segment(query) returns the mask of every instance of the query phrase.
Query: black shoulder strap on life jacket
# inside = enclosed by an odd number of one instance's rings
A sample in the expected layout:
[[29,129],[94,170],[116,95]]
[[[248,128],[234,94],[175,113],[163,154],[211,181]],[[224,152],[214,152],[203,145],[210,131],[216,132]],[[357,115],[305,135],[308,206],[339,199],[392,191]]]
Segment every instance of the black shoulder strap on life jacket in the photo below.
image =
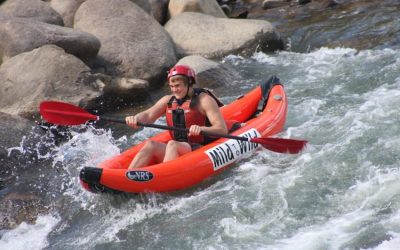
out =
[[172,95],[167,104],[168,108],[171,108],[172,106],[173,101],[177,98],[173,95],[173,97]]
[[198,98],[201,93],[205,93],[213,98],[216,102],[219,108],[225,105],[213,94],[211,90],[204,88],[194,88],[194,93],[191,101],[190,108],[196,107],[196,106],[198,103]]
[[171,108],[173,102],[176,101],[179,107],[180,106],[189,98],[187,96],[181,99],[179,99],[174,96],[172,96],[168,102],[167,104],[169,109],[170,108]]
[[[195,108],[198,103],[198,98],[201,93],[205,93],[212,97],[216,102],[219,108],[225,105],[214,95],[212,91],[206,88],[195,88],[192,90],[194,90],[192,98],[190,105],[190,108]],[[170,107],[171,109],[172,104],[175,100],[177,101],[179,106],[182,105],[183,102],[186,101],[187,97],[186,97],[182,99],[181,100],[176,98],[175,96],[171,96],[167,104],[169,109]]]
[[187,94],[184,98],[180,99],[179,99],[174,96],[171,97],[167,104],[169,109],[170,108],[171,108],[173,102],[176,101],[179,107],[180,106],[185,102],[185,101],[189,99],[189,97]]

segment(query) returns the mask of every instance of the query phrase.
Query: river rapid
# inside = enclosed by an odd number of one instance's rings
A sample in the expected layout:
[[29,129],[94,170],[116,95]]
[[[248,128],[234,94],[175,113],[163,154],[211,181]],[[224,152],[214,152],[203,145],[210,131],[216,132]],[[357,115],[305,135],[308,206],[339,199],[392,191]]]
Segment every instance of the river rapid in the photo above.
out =
[[261,149],[241,160],[226,171],[188,190],[170,194],[124,195],[98,195],[89,193],[81,188],[78,177],[80,168],[94,165],[119,153],[131,145],[159,132],[152,128],[120,136],[117,130],[91,127],[73,128],[71,139],[59,145],[50,144],[52,151],[44,157],[52,158],[54,171],[34,175],[37,180],[30,183],[47,197],[50,210],[39,216],[35,224],[22,223],[16,229],[0,231],[0,249],[79,249],[316,249],[400,249],[400,50],[397,43],[385,43],[388,45],[376,44],[369,49],[335,48],[319,47],[306,52],[293,50],[272,54],[256,53],[250,58],[231,55],[219,61],[234,68],[244,76],[245,81],[232,82],[230,86],[215,90],[226,104],[273,75],[278,76],[284,85],[289,101],[289,109],[284,130],[278,137],[307,139],[308,147],[298,155],[280,154]]

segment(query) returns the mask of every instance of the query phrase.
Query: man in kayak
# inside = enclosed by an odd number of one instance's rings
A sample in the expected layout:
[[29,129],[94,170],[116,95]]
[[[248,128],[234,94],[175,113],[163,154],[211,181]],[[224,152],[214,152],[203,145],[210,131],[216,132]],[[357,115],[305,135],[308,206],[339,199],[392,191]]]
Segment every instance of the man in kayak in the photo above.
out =
[[164,96],[154,105],[148,109],[133,116],[126,116],[126,123],[134,128],[138,128],[137,122],[148,123],[153,123],[160,117],[165,114],[168,126],[180,127],[189,129],[189,133],[174,131],[170,132],[172,139],[167,144],[150,140],[146,142],[142,149],[136,155],[128,168],[140,168],[148,165],[153,158],[158,162],[166,162],[177,158],[182,155],[190,152],[194,149],[209,142],[211,139],[201,135],[201,131],[223,134],[227,134],[228,130],[219,108],[222,104],[209,91],[192,87],[196,83],[194,70],[186,65],[177,65],[169,71],[167,78],[170,89],[172,94]]

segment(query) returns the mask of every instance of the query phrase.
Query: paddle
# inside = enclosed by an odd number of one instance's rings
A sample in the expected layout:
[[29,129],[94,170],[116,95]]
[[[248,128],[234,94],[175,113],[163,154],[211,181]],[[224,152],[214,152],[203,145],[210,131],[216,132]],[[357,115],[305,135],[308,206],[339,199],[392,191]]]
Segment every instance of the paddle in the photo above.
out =
[[[102,120],[126,124],[125,118],[102,116],[97,116],[92,114],[81,108],[68,103],[53,101],[43,101],[40,105],[40,112],[43,118],[50,123],[60,125],[77,125],[85,123],[90,120]],[[280,153],[289,153],[294,154],[298,153],[303,149],[307,142],[308,141],[301,140],[278,138],[273,138],[269,137],[265,138],[251,138],[235,136],[227,134],[222,134],[207,132],[200,132],[204,135],[219,138],[228,138],[243,141],[247,141],[260,144],[265,148],[272,151]],[[171,130],[187,132],[190,131],[186,128],[182,128],[153,124],[143,123],[139,122],[138,125],[144,127],[149,127],[167,130]]]

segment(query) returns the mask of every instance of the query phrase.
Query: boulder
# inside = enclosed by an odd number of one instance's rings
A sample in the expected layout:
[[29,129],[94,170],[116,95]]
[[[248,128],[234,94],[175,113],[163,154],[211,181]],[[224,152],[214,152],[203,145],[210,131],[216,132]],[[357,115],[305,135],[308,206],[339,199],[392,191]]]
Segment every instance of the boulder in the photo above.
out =
[[170,0],[169,3],[168,9],[168,13],[171,18],[180,14],[184,12],[197,12],[216,17],[220,17],[221,18],[226,17],[225,13],[224,12],[215,0]]
[[153,16],[161,25],[163,25],[167,22],[168,6],[169,0],[149,0]]
[[194,55],[195,56],[188,56],[181,59],[177,64],[183,64],[188,65],[194,69],[196,74],[196,87],[216,88],[223,87],[229,87],[235,81],[242,80],[241,75],[231,68],[228,67],[223,64],[207,59],[203,57]]
[[75,104],[85,104],[97,97],[101,93],[92,85],[92,81],[86,81],[90,75],[90,69],[84,63],[74,56],[66,53],[63,49],[53,45],[46,45],[29,52],[23,53],[11,58],[2,64],[0,68],[0,111],[2,112],[29,117],[38,113],[39,103],[43,100],[48,99],[61,100]]
[[94,36],[88,33],[65,27],[62,27],[24,18],[9,18],[4,16],[0,16],[0,55],[2,55],[2,60],[5,61],[9,58],[21,53],[29,51],[47,44],[53,44],[63,48],[68,53],[75,55],[87,63],[89,63],[95,59],[100,47],[100,41]]
[[51,24],[63,26],[64,24],[62,17],[53,9],[46,3],[40,0],[8,0],[0,6],[0,11],[12,17],[28,18]]
[[[12,160],[14,160],[10,158],[17,158],[21,157],[26,150],[23,150],[23,148],[32,147],[38,143],[38,140],[33,140],[30,132],[36,125],[34,122],[15,115],[5,114],[7,113],[0,112],[0,125],[2,129],[0,129],[0,156],[2,168],[1,167],[2,174],[5,166],[9,169],[11,169],[13,165],[4,165],[5,159],[9,158]],[[35,132],[38,133],[39,137],[43,136],[45,132],[38,130]],[[22,159],[15,159],[13,163],[14,164],[20,161]],[[22,139],[27,136],[25,135],[29,135],[27,139]]]
[[116,77],[112,77],[107,75],[97,73],[94,75],[96,79],[96,84],[102,92],[102,95],[97,101],[93,107],[88,106],[88,108],[107,110],[113,111],[121,109],[126,107],[130,107],[134,104],[140,103],[146,100],[149,96],[149,82],[139,79],[132,79]]
[[165,82],[166,72],[176,61],[174,45],[169,35],[159,23],[135,4],[127,0],[116,0],[112,1],[104,0],[88,0],[80,6],[75,16],[74,28],[88,32],[96,36],[101,42],[101,47],[98,55],[97,66],[103,68],[105,72],[110,75],[128,78],[144,79],[151,83],[151,87],[158,86]]
[[11,115],[0,112],[0,152],[0,204],[0,230],[16,228],[21,222],[35,223],[38,214],[47,212],[49,205],[49,201],[45,201],[43,198],[48,195],[40,189],[50,180],[45,180],[46,177],[41,177],[45,172],[51,178],[51,172],[56,172],[52,165],[53,161],[50,157],[46,157],[52,149],[53,139],[47,136],[45,131],[43,130],[33,122],[15,115]]
[[68,27],[73,27],[73,22],[75,14],[80,5],[87,0],[67,0],[69,1],[61,0],[51,0],[50,5],[51,7],[61,15],[65,26]]
[[271,52],[279,49],[283,49],[283,41],[280,36],[274,28],[269,22],[262,20],[248,20],[238,19],[216,18],[205,14],[190,12],[185,12],[171,19],[166,23],[165,28],[169,33],[175,43],[178,56],[181,57],[189,55],[200,55],[207,58],[215,58],[238,53],[246,56],[251,55],[256,51]]
[[44,214],[49,212],[49,208],[48,203],[44,202],[43,199],[38,196],[24,193],[16,193],[10,193],[0,198],[1,205],[0,208],[0,230],[8,230],[13,229],[23,222],[26,222],[30,224],[34,224],[37,219],[39,214]]
[[11,185],[15,180],[18,175],[24,168],[20,166],[26,166],[38,163],[39,159],[38,152],[42,152],[44,155],[45,148],[39,146],[40,142],[44,135],[44,131],[39,129],[34,122],[22,118],[18,116],[8,114],[0,112],[0,137],[0,190]]
[[134,3],[144,10],[144,11],[150,15],[152,15],[152,8],[150,3],[149,0],[129,0]]

